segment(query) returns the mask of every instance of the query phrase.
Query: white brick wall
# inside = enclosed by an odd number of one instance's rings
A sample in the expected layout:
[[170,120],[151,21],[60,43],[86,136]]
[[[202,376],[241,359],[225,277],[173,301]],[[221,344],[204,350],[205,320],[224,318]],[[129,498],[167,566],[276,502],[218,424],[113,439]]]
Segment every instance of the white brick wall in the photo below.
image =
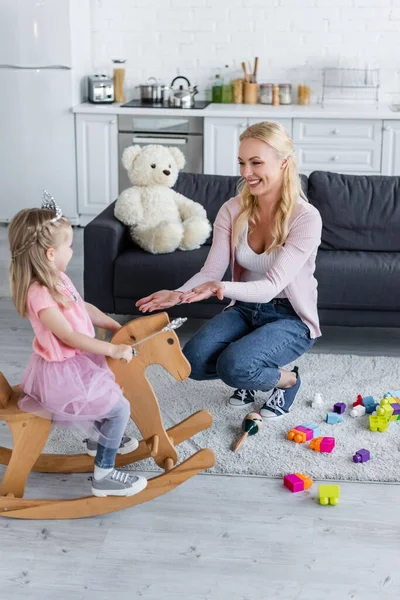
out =
[[241,75],[241,62],[259,56],[258,82],[276,82],[307,83],[311,85],[314,102],[320,97],[323,67],[363,68],[367,65],[381,69],[381,83],[380,98],[382,102],[391,101],[391,92],[400,92],[400,0],[92,0],[92,45],[93,67],[95,72],[112,73],[112,58],[127,58],[126,90],[128,98],[139,97],[135,86],[153,75],[167,84],[178,74],[184,75],[200,88],[199,98],[208,97],[213,77],[218,70],[228,63],[233,77]]

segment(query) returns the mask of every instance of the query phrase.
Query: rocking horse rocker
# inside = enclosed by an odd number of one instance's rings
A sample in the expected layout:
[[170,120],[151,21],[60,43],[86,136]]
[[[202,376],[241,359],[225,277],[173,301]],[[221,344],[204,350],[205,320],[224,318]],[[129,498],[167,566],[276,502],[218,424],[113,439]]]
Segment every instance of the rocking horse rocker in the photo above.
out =
[[21,392],[17,386],[12,388],[0,372],[0,420],[6,421],[12,433],[13,450],[0,447],[0,464],[8,465],[0,486],[0,516],[22,519],[72,519],[106,514],[149,501],[170,491],[188,479],[215,464],[214,453],[209,449],[202,449],[180,464],[176,464],[178,459],[175,446],[212,425],[212,415],[206,410],[200,410],[166,431],[163,425],[157,399],[144,371],[150,364],[160,364],[179,382],[190,375],[190,365],[182,353],[177,335],[173,330],[180,322],[170,322],[167,313],[159,313],[131,321],[121,328],[112,339],[113,344],[131,344],[135,355],[130,363],[108,358],[108,363],[131,406],[131,416],[143,436],[138,448],[129,454],[116,456],[116,466],[123,466],[150,457],[164,470],[162,474],[149,479],[147,487],[136,495],[128,497],[109,496],[102,498],[91,496],[73,499],[27,499],[23,498],[27,477],[32,470],[44,473],[84,473],[93,471],[93,458],[85,454],[73,455],[41,454],[48,438],[52,421],[20,410],[17,403]]

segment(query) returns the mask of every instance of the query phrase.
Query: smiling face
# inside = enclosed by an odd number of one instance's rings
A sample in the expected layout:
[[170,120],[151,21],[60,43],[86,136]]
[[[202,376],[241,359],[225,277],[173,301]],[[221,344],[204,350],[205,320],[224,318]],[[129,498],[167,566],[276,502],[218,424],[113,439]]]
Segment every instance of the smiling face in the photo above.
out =
[[252,138],[246,138],[240,143],[239,154],[240,175],[245,180],[249,187],[251,194],[258,196],[279,194],[282,188],[284,168],[288,159],[280,159],[276,150],[266,143],[258,139]]

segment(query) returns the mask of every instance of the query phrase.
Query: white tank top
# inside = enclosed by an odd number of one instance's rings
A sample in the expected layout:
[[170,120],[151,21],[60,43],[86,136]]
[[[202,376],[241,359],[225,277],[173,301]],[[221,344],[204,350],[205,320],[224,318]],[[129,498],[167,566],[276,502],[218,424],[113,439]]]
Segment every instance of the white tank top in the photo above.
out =
[[[276,260],[278,250],[275,248],[269,253],[263,252],[259,255],[251,249],[248,243],[248,221],[240,234],[238,241],[238,244],[235,251],[235,258],[238,264],[244,269],[240,279],[242,282],[257,281],[265,278],[266,274]],[[282,291],[275,296],[278,298],[285,298],[288,296]]]

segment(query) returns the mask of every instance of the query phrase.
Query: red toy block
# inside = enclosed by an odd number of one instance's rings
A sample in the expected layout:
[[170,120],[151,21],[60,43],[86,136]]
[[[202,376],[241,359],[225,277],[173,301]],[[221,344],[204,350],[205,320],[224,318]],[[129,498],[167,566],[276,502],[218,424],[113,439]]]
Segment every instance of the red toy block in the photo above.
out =
[[294,493],[308,489],[312,485],[313,481],[307,475],[300,473],[296,473],[292,474],[289,474],[284,477],[284,486],[288,488],[292,493]]
[[362,395],[358,394],[357,397],[356,401],[353,403],[353,407],[354,407],[358,405],[363,405],[362,399]]

